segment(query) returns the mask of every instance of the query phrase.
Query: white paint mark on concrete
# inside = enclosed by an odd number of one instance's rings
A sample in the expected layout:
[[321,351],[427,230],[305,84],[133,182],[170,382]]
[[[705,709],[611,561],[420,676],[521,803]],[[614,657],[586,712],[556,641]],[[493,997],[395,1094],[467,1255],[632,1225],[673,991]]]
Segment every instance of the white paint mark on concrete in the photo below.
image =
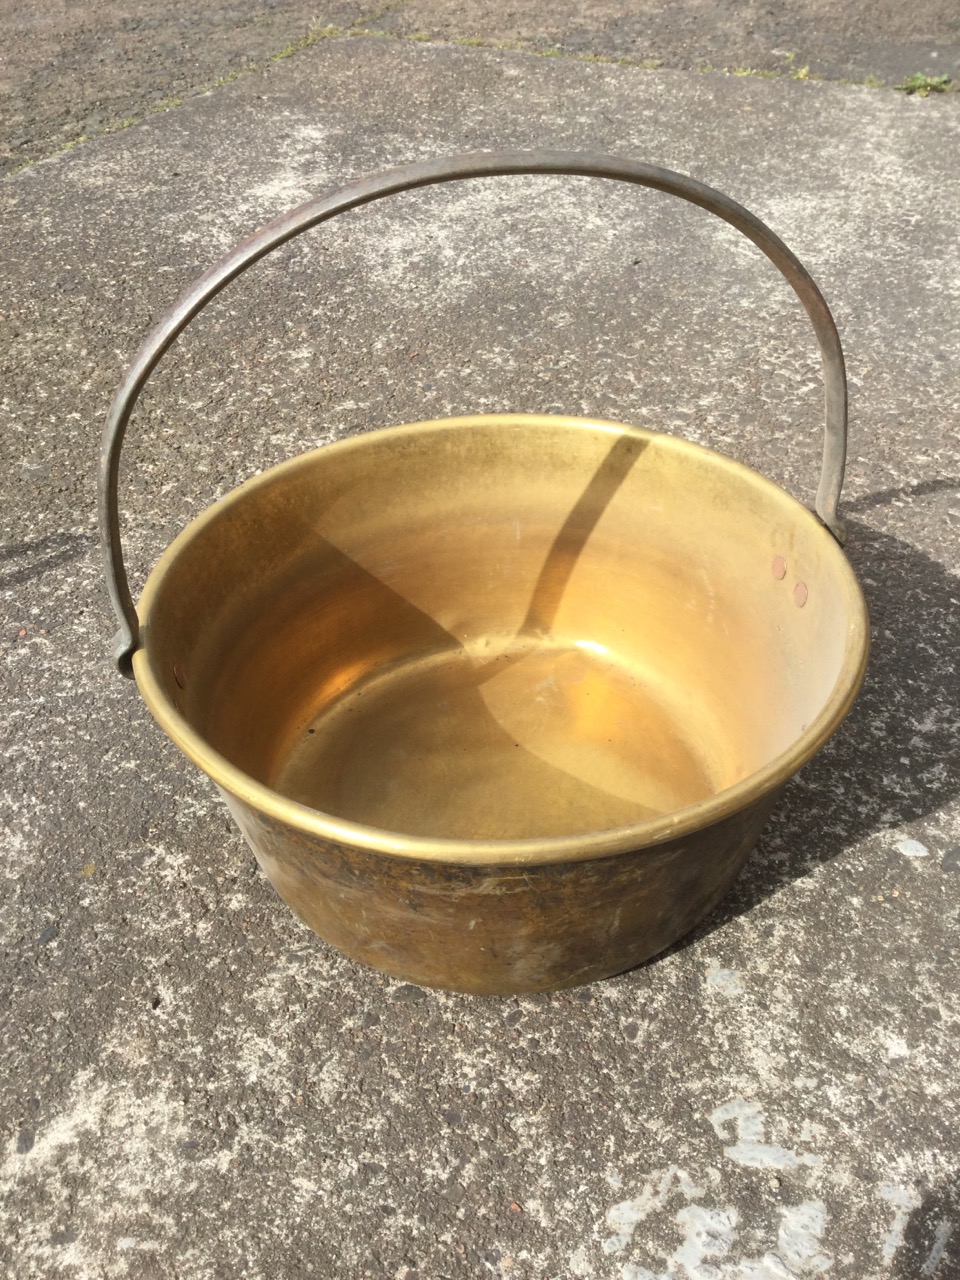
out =
[[929,856],[930,852],[927,846],[916,840],[907,838],[897,842],[896,848],[900,853],[909,858],[924,858]]
[[722,1272],[714,1271],[715,1276],[723,1276],[725,1280],[776,1280],[797,1280],[795,1273],[787,1269],[779,1257],[771,1253],[767,1253],[762,1258],[746,1259],[735,1265],[733,1271],[726,1267]]
[[[833,1268],[837,1259],[824,1247],[823,1238],[828,1220],[826,1207],[819,1199],[780,1207],[776,1240],[768,1238],[765,1250],[754,1256],[737,1256],[737,1243],[743,1233],[762,1237],[769,1226],[741,1222],[741,1211],[733,1205],[698,1203],[706,1194],[687,1173],[673,1165],[650,1176],[639,1196],[611,1207],[605,1220],[617,1233],[602,1245],[606,1255],[620,1253],[635,1241],[640,1253],[651,1248],[661,1252],[662,1260],[651,1267],[629,1258],[620,1263],[619,1280],[812,1280]],[[586,1244],[574,1255],[575,1275],[594,1277],[600,1274],[591,1264]],[[669,1244],[656,1245],[668,1223],[679,1232],[680,1241],[668,1257]],[[737,1113],[754,1135],[763,1119],[756,1112]],[[684,1201],[674,1214],[670,1202],[679,1198]]]
[[919,1273],[923,1277],[931,1277],[935,1276],[944,1257],[947,1245],[953,1233],[954,1227],[953,1222],[945,1218],[938,1225],[935,1232],[934,1243],[930,1253],[921,1268]]
[[578,1277],[590,1277],[593,1273],[593,1269],[589,1257],[588,1250],[586,1245],[581,1245],[571,1256],[569,1260],[569,1267],[572,1274]]
[[906,1058],[910,1056],[910,1050],[907,1044],[901,1037],[894,1035],[888,1035],[882,1038],[887,1051],[888,1059],[893,1060],[897,1060]]
[[881,1197],[894,1207],[894,1218],[890,1229],[884,1240],[881,1250],[883,1261],[890,1262],[904,1241],[904,1231],[912,1210],[919,1206],[920,1199],[915,1189],[895,1184],[885,1183],[880,1188]]
[[743,1166],[753,1168],[782,1169],[803,1166],[817,1166],[821,1164],[821,1156],[809,1152],[799,1153],[781,1146],[767,1143],[764,1139],[765,1123],[763,1113],[758,1104],[736,1097],[716,1109],[709,1117],[718,1137],[725,1140],[731,1135],[727,1125],[731,1125],[737,1140],[733,1145],[724,1148],[724,1156]]
[[722,968],[716,960],[710,960],[706,974],[706,986],[728,997],[736,997],[743,994],[743,988],[738,970]]
[[820,1156],[810,1153],[797,1153],[789,1149],[773,1144],[740,1141],[732,1147],[724,1149],[724,1153],[728,1158],[745,1167],[769,1169],[783,1169],[803,1166],[818,1166],[821,1162]]
[[673,1256],[671,1262],[682,1268],[686,1276],[699,1280],[722,1274],[708,1260],[718,1258],[724,1258],[729,1254],[736,1240],[738,1216],[737,1211],[731,1208],[710,1209],[697,1205],[689,1205],[677,1212],[676,1221],[684,1230],[684,1240]]
[[785,1207],[782,1211],[782,1218],[778,1233],[778,1255],[791,1274],[822,1273],[833,1265],[833,1257],[822,1248],[821,1242],[826,1222],[826,1209],[821,1201],[808,1201],[796,1206]]
[[749,1140],[758,1140],[763,1138],[764,1130],[762,1109],[757,1104],[738,1097],[723,1104],[714,1110],[710,1117],[711,1122],[719,1138],[725,1139],[729,1136],[725,1127],[728,1121],[733,1121],[738,1138]]
[[670,1197],[676,1193],[682,1194],[688,1201],[703,1196],[703,1190],[696,1186],[688,1174],[675,1166],[671,1166],[654,1174],[637,1197],[619,1202],[608,1211],[605,1221],[615,1234],[603,1241],[602,1250],[608,1255],[620,1252],[630,1243],[638,1224],[646,1219],[652,1212],[663,1208]]

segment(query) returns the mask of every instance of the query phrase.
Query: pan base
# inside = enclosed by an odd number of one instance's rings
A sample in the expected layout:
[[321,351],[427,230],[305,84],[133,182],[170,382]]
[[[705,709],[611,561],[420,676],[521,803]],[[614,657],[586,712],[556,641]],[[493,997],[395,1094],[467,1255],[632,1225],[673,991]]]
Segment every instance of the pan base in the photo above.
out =
[[583,640],[569,644],[486,645],[493,658],[459,649],[429,654],[367,675],[295,728],[268,784],[289,798],[339,818],[407,835],[476,840],[543,838],[580,834],[633,824],[702,800],[728,784],[717,764],[717,743],[705,740],[686,700],[644,671],[623,664],[599,646]]

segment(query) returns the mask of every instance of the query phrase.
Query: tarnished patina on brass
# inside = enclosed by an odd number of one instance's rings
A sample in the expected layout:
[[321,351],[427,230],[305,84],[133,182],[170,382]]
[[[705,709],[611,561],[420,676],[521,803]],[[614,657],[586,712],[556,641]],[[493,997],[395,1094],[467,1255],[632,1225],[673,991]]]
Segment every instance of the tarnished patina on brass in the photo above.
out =
[[660,844],[634,855],[615,854],[586,860],[503,865],[391,857],[298,830],[225,793],[228,806],[274,888],[304,923],[347,955],[392,975],[424,985],[474,993],[505,994],[554,989],[596,981],[644,962],[687,933],[723,898],[746,860],[778,796],[778,791],[705,829]]
[[[611,975],[655,955],[690,929],[722,896],[741,867],[785,782],[826,742],[848,712],[864,677],[869,628],[861,592],[839,545],[838,502],[845,458],[846,385],[839,339],[822,294],[792,254],[763,224],[728,198],[678,174],[611,158],[536,153],[466,157],[398,170],[309,203],[265,229],[207,273],[159,323],[131,367],[110,412],[101,459],[101,519],[110,592],[122,624],[119,653],[163,730],[219,787],[269,879],[295,912],[325,939],[360,961],[424,985],[493,993],[551,989]],[[691,443],[621,424],[543,415],[494,415],[426,422],[372,432],[306,454],[249,481],[195,520],[161,557],[135,609],[128,589],[119,537],[117,478],[124,430],[138,395],[163,352],[210,297],[270,249],[335,213],[398,191],[457,178],[535,172],[592,174],[657,187],[715,212],[749,236],[787,276],[813,320],[825,366],[827,425],[817,515],[751,470]]]

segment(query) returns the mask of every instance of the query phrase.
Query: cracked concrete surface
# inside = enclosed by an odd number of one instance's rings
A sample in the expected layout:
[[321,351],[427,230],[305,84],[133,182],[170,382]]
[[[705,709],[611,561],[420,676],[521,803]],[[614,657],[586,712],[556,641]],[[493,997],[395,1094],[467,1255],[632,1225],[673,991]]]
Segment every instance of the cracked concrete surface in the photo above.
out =
[[285,57],[304,46],[339,33],[374,34],[382,38],[498,47],[512,46],[550,56],[628,61],[636,65],[774,76],[896,83],[916,73],[960,79],[960,14],[953,0],[919,0],[908,8],[889,0],[864,0],[856,6],[840,6],[833,0],[796,0],[788,6],[773,6],[752,0],[690,0],[668,5],[648,0],[625,6],[621,0],[558,0],[547,8],[536,0],[472,0],[468,3],[429,0],[235,0],[196,5],[183,0],[164,0],[147,8],[134,0],[94,0],[80,7],[61,0],[38,0],[29,6],[0,8],[0,175],[94,136],[118,129]]
[[[362,38],[332,41],[9,179],[1,186],[3,317],[2,783],[4,997],[0,1267],[12,1277],[316,1277],[655,1280],[954,1277],[960,1266],[960,1091],[956,1070],[960,824],[958,746],[960,319],[956,219],[960,98],[917,100],[834,85],[711,77]],[[429,993],[358,968],[306,933],[268,889],[212,788],[174,751],[106,657],[111,629],[94,538],[93,478],[100,423],[120,375],[152,320],[214,258],[265,220],[313,192],[380,167],[434,154],[497,146],[587,148],[660,162],[718,186],[764,217],[808,265],[834,307],[847,350],[853,397],[847,547],[871,605],[875,650],[865,692],[838,737],[792,784],[734,893],[689,939],[649,966],[583,990],[499,1000]],[[166,357],[135,416],[121,503],[136,582],[183,523],[250,473],[321,441],[392,422],[499,407],[595,414],[673,430],[741,458],[805,498],[816,484],[821,406],[817,355],[804,316],[769,264],[730,230],[667,198],[583,181],[517,180],[424,192],[348,216],[276,255],[223,294]]]

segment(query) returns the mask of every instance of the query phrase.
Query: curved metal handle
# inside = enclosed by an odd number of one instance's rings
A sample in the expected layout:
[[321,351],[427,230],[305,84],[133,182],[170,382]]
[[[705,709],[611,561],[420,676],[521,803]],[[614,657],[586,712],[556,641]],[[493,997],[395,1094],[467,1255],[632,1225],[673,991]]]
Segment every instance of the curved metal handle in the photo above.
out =
[[844,535],[837,512],[845,465],[847,426],[847,389],[843,354],[834,319],[816,283],[786,245],[753,214],[723,194],[688,177],[660,168],[612,157],[587,154],[540,151],[528,152],[481,153],[414,164],[360,180],[335,192],[312,199],[265,226],[201,276],[160,320],[137,353],[114,399],[103,431],[99,472],[100,526],[108,588],[121,628],[116,638],[116,658],[122,674],[132,675],[132,656],[139,644],[139,622],[123,562],[118,505],[119,458],[128,421],[146,381],[170,345],[210,299],[251,265],[295,236],[343,212],[407,190],[468,178],[534,174],[602,177],[631,183],[673,194],[712,213],[735,227],[763,251],[791,284],[812,321],[821,349],[825,387],[825,430],[822,471],[815,504],[817,516],[841,543]]

